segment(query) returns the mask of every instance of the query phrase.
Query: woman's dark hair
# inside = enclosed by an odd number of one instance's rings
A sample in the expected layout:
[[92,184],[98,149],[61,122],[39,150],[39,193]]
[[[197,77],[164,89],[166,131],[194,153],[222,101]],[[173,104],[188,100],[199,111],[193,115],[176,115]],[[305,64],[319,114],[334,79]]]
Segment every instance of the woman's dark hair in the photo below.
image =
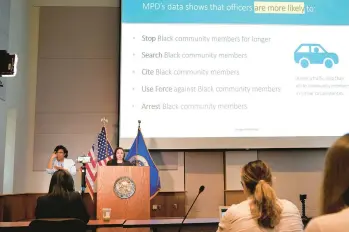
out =
[[321,214],[328,214],[335,213],[340,211],[344,208],[349,205],[349,142],[349,133],[336,140],[326,153],[324,173],[321,195]]
[[117,160],[116,154],[118,150],[122,150],[124,154],[123,161],[125,161],[125,152],[123,148],[122,147],[118,147],[114,150],[113,155],[113,159],[116,160]]
[[69,197],[69,193],[75,191],[74,186],[74,181],[70,173],[64,170],[57,170],[52,176],[49,187],[49,191],[48,194],[49,196],[62,197]]
[[282,209],[277,200],[276,194],[272,187],[272,176],[270,168],[268,167],[266,163],[260,160],[256,160],[248,163],[243,167],[242,172],[242,180],[249,193],[252,197],[252,203],[250,206],[251,214],[257,221],[260,226],[264,228],[274,228],[280,221]]
[[55,153],[59,151],[59,150],[63,150],[64,154],[64,158],[67,158],[68,156],[68,151],[66,147],[62,145],[58,145],[54,150]]
[[343,201],[346,206],[349,206],[349,186],[348,188],[343,195]]

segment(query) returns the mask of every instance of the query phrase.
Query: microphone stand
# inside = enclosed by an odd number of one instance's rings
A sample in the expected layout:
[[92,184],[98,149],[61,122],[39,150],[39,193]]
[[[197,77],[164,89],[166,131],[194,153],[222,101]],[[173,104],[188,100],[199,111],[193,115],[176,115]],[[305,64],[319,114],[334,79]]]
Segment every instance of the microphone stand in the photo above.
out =
[[306,209],[305,201],[306,199],[306,195],[302,195],[301,194],[300,199],[302,206],[302,213],[301,217],[304,227],[305,228],[311,219],[312,218],[308,218],[306,215],[305,209]]
[[303,220],[306,219],[307,219],[307,217],[305,211],[305,207],[306,209],[305,204],[305,199],[303,199],[302,201],[301,199],[302,207],[302,216],[301,216]]
[[84,163],[82,163],[81,172],[82,172],[81,179],[81,195],[83,198],[84,192],[85,194],[86,184],[86,164]]
[[181,232],[181,230],[183,226],[184,222],[186,219],[191,210],[195,203],[202,191],[199,191],[199,192],[196,197],[191,206],[187,212],[180,225],[178,232]]

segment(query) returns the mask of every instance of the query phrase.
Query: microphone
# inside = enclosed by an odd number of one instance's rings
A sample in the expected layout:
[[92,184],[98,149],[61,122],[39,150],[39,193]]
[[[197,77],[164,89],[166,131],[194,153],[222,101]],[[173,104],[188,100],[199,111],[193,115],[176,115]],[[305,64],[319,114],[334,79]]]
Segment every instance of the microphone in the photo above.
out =
[[180,225],[178,232],[180,232],[183,226],[184,222],[191,210],[199,196],[205,189],[205,186],[201,185],[203,186],[200,186],[199,191],[191,206],[184,217]]

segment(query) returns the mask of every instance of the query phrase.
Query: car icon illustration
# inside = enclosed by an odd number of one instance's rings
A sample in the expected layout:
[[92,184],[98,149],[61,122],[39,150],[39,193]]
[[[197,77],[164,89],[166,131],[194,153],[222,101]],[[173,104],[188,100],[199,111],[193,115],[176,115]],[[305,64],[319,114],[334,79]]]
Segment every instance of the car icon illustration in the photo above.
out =
[[310,64],[322,64],[327,68],[331,68],[335,65],[333,64],[338,64],[339,60],[338,56],[336,53],[332,53],[328,52],[319,44],[301,44],[296,50],[294,53],[294,59],[297,64],[301,65],[301,67],[305,68],[309,67]]

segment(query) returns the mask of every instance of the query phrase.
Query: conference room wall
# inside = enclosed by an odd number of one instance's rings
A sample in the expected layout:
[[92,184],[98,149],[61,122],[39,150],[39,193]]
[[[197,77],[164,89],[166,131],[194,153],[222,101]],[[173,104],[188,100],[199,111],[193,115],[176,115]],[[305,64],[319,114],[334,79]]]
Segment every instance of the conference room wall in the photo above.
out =
[[312,150],[296,150],[274,151],[258,151],[258,158],[266,161],[272,168],[275,178],[275,187],[276,191],[281,198],[289,199],[297,205],[300,210],[301,208],[301,203],[299,199],[299,194],[307,194],[306,207],[306,212],[307,216],[315,216],[319,214],[320,206],[319,201],[322,177],[326,150],[322,149],[316,149]]
[[[71,158],[87,153],[96,139],[97,134],[100,130],[102,125],[100,121],[102,117],[108,118],[107,130],[110,141],[115,144],[117,131],[118,93],[118,88],[116,76],[118,72],[117,45],[118,12],[116,8],[46,7],[40,7],[38,68],[37,83],[35,134],[34,157],[36,161],[33,167],[34,171],[41,171],[47,166],[47,162],[55,146],[61,143],[68,147]],[[137,122],[135,122],[135,131],[136,133]]]
[[[70,158],[74,159],[79,155],[87,153],[102,125],[99,120],[103,117],[107,117],[109,121],[107,127],[109,138],[115,146],[116,142],[117,124],[117,68],[118,62],[117,58],[118,30],[117,19],[119,12],[119,8],[53,7],[40,7],[38,63],[36,106],[35,135],[33,172],[37,175],[41,174],[45,181],[35,184],[31,188],[36,191],[46,191],[46,185],[51,177],[44,173],[48,159],[54,147],[59,143],[65,144],[69,148]],[[152,153],[152,155],[159,168],[162,181],[162,191],[184,191],[184,152],[160,153]],[[75,180],[77,189],[79,189],[81,175],[79,172]],[[137,122],[135,122],[135,136],[137,131]]]
[[0,180],[0,193],[11,193],[15,191],[22,191],[24,182],[15,181],[26,175],[27,167],[23,164],[27,163],[28,121],[30,117],[30,109],[28,109],[28,80],[27,76],[28,68],[27,64],[28,48],[28,1],[4,0],[0,4],[1,12],[1,30],[0,28],[1,40],[0,49],[5,49],[12,53],[18,54],[20,61],[17,68],[17,74],[15,78],[7,78],[4,82],[6,93],[1,97],[5,97],[5,101],[0,100],[0,152]]
[[[5,101],[6,97],[6,79],[0,77],[0,79],[5,87],[0,87],[0,193],[3,192],[4,172],[5,148],[6,146],[6,135],[7,113],[7,106]],[[2,13],[0,15],[0,49],[8,49],[9,37],[10,12],[10,0],[6,0],[4,1],[0,1],[0,9],[2,9]]]
[[218,217],[218,207],[224,205],[224,156],[224,152],[185,152],[185,171],[186,211],[189,209],[196,196],[201,185],[205,185],[205,190],[201,196],[198,199],[191,212],[188,216],[193,218]]
[[159,173],[161,181],[161,192],[185,192],[185,164],[184,152],[151,152],[152,157],[159,170]]
[[[30,149],[31,147],[30,136],[28,139],[29,146],[29,158],[28,162],[24,162],[29,165],[28,166],[29,171],[22,173],[23,175],[15,177],[15,181],[19,187],[15,189],[14,193],[23,192],[42,192],[46,191],[46,187],[49,180],[49,176],[42,171],[33,171],[33,160],[34,162],[33,150]],[[38,38],[39,13],[39,8],[34,6],[31,10],[31,28],[30,32],[31,40],[31,44],[30,48],[32,51],[30,52],[31,60],[31,69],[30,73],[31,79],[30,87],[31,91],[35,90],[36,81],[35,78],[36,77],[34,67],[37,59],[34,58],[39,54],[35,54],[35,43],[39,37]],[[295,170],[287,172],[283,171],[279,172],[287,176],[280,177],[278,176],[275,184],[277,188],[277,183],[282,179],[289,181],[283,183],[289,183],[286,189],[276,189],[281,197],[283,191],[286,195],[290,188],[296,193],[292,195],[297,195],[301,193],[302,189],[298,190],[298,182],[288,180],[293,177],[295,173],[303,177],[303,173],[309,174],[311,171],[311,163],[309,163],[309,166],[304,167],[305,171],[300,173],[297,168],[290,166],[288,170]],[[307,155],[309,152],[313,154],[311,150],[301,151],[294,151],[290,150],[292,154],[291,156],[287,151],[279,152],[278,163],[283,163],[283,161],[287,162],[288,158],[284,157],[285,153],[287,153],[290,159],[293,155],[300,154],[297,158],[297,165],[299,164],[303,165],[302,155]],[[319,186],[320,182],[317,178],[306,184],[314,186]],[[308,206],[310,206],[312,201],[316,202],[313,197],[308,194]],[[316,158],[316,161],[312,161],[320,164],[324,161],[320,158]],[[205,202],[198,202],[199,207],[204,207]],[[216,216],[217,211],[215,210],[211,212],[212,216]],[[185,187],[189,187],[189,183],[186,179]],[[263,156],[263,150],[262,154],[260,158],[267,158],[268,156]],[[33,134],[28,134],[35,137],[32,129],[31,131]],[[97,123],[93,122],[96,126],[99,122],[99,117]],[[295,203],[299,202],[296,196]],[[82,151],[78,152],[85,152],[85,146]],[[199,175],[197,175],[198,179],[202,180]],[[60,29],[62,29],[70,25],[66,25]],[[35,101],[31,105],[31,107],[35,105]],[[49,151],[51,151],[53,147],[49,147]],[[49,154],[47,154],[45,158],[48,158]],[[213,155],[211,159],[216,159]],[[29,181],[31,180],[41,180],[39,181]],[[89,142],[88,147],[92,146]],[[198,190],[197,189],[193,189],[193,192]],[[76,3],[80,1],[78,1],[71,1]],[[96,128],[100,129],[98,124]],[[93,131],[94,136],[95,135],[96,131]],[[68,124],[70,120],[66,120]],[[174,179],[176,179],[176,175],[174,175]],[[223,176],[222,181],[225,180]],[[51,0],[46,2],[52,2]],[[37,160],[35,157],[35,163]],[[27,178],[23,178],[24,175]],[[206,191],[205,194],[209,194]],[[58,3],[56,0],[56,4]],[[111,133],[109,130],[109,134]]]

